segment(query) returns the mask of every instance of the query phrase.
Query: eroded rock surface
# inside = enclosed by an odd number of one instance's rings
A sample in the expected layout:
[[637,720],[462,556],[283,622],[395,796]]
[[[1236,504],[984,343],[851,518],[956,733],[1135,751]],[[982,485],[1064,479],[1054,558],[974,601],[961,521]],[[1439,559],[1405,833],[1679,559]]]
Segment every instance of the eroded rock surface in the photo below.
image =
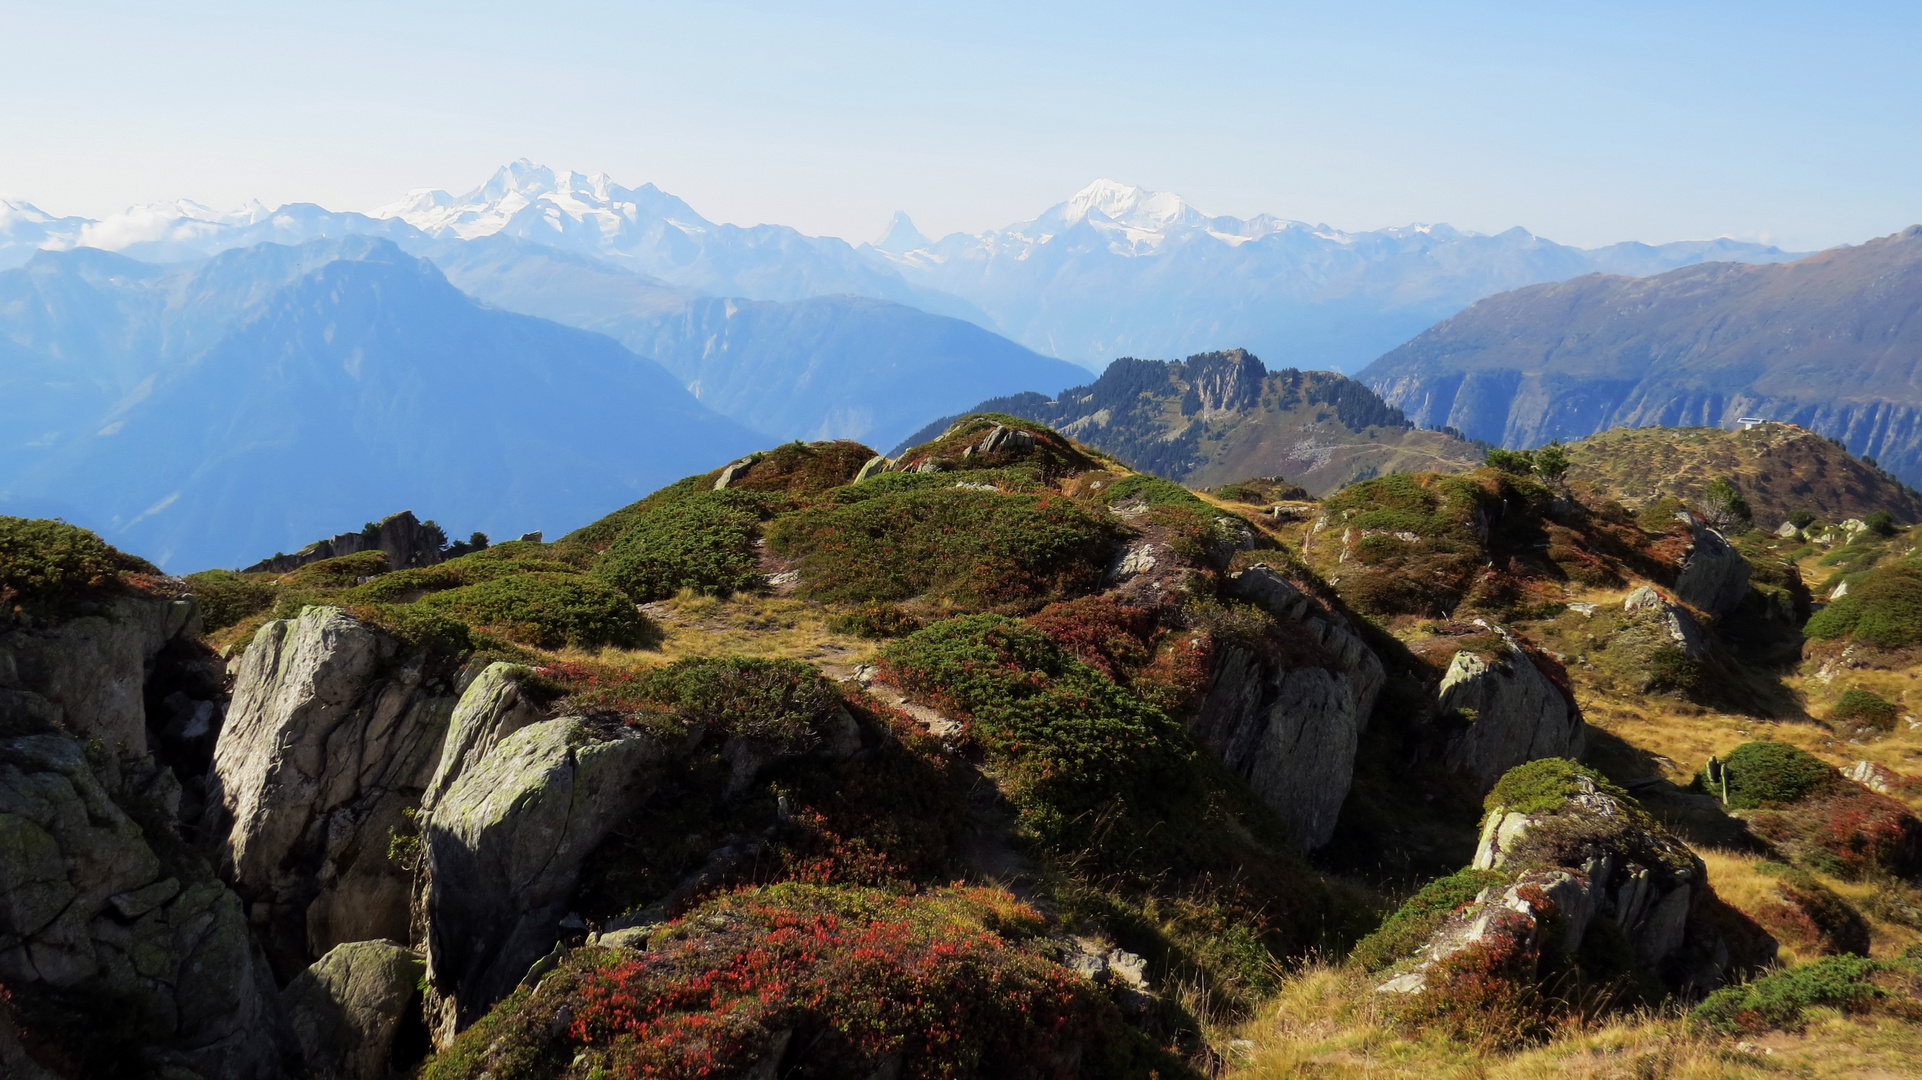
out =
[[1352,780],[1356,748],[1386,677],[1380,659],[1344,625],[1271,568],[1257,566],[1226,576],[1228,593],[1263,607],[1301,640],[1297,657],[1265,657],[1237,644],[1224,648],[1217,659],[1212,686],[1192,729],[1198,741],[1243,776],[1259,796],[1291,822],[1294,838],[1306,850],[1327,843]]
[[1696,521],[1691,514],[1677,515],[1691,526],[1693,533],[1691,545],[1684,559],[1675,587],[1677,596],[1686,603],[1712,615],[1727,615],[1739,606],[1747,591],[1752,570],[1748,562],[1720,532]]
[[1444,751],[1444,763],[1472,778],[1481,790],[1487,790],[1510,769],[1525,762],[1546,758],[1579,757],[1586,745],[1581,718],[1569,695],[1542,671],[1521,643],[1500,627],[1488,627],[1502,644],[1500,653],[1492,657],[1468,648],[1456,652],[1439,686],[1439,704],[1443,713],[1457,712],[1469,722],[1450,737]]
[[1626,797],[1563,761],[1531,764],[1530,783],[1517,786],[1531,806],[1496,805],[1485,817],[1473,868],[1502,874],[1502,880],[1482,890],[1473,903],[1452,914],[1381,989],[1416,993],[1452,976],[1445,961],[1470,949],[1489,950],[1550,975],[1580,953],[1591,934],[1601,932],[1628,945],[1633,964],[1688,997],[1707,993],[1734,972],[1756,969],[1774,959],[1774,939],[1715,897],[1703,861]]
[[397,643],[334,608],[310,607],[295,619],[270,622],[257,633],[242,660],[226,724],[216,745],[210,782],[207,836],[221,838],[235,889],[251,903],[265,943],[286,977],[343,941],[408,938],[412,873],[403,861],[388,857],[391,841],[414,833],[410,817],[435,770],[455,698],[426,675],[418,661],[388,671]]
[[418,954],[386,940],[339,944],[298,976],[281,992],[280,999],[312,1080],[385,1080],[389,1075],[396,1039],[419,995],[417,985],[425,966]]
[[[164,864],[138,823],[117,803],[115,786],[124,781],[110,758],[95,763],[72,736],[49,733],[0,740],[0,977],[16,996],[63,991],[106,1008],[138,1010],[140,1020],[162,1036],[145,1051],[155,1064],[177,1064],[211,1079],[264,1080],[281,1075],[288,1049],[270,975],[257,959],[238,897],[221,883]],[[103,1017],[102,1028],[126,1029],[127,1016]]]
[[0,632],[0,693],[10,690],[33,692],[61,711],[59,717],[73,732],[103,740],[107,745],[136,754],[148,750],[146,709],[143,694],[156,656],[171,639],[199,633],[198,609],[191,597],[169,599],[129,596],[100,603],[90,612],[51,626],[17,627]]
[[632,729],[603,727],[578,716],[535,723],[513,732],[462,771],[422,809],[423,878],[416,912],[424,927],[430,977],[429,1022],[437,1042],[444,1043],[506,993],[559,940],[585,857],[636,807],[656,781],[651,765],[682,749]]

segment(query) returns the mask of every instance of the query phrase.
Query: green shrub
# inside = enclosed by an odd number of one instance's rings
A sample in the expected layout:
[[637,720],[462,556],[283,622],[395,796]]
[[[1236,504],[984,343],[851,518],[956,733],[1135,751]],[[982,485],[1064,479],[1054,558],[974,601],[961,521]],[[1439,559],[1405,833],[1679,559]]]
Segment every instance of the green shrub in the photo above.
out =
[[[442,656],[454,656],[471,651],[476,643],[468,624],[451,614],[417,605],[365,604],[344,607],[347,613],[363,623],[383,631],[399,642],[403,653],[424,653]],[[280,606],[285,608],[287,599],[283,597]]]
[[25,600],[53,599],[82,591],[120,585],[122,572],[159,573],[157,569],[143,560],[119,552],[90,531],[55,520],[0,516],[0,596],[12,595]]
[[473,585],[522,574],[536,573],[577,575],[578,568],[566,562],[517,554],[515,548],[540,550],[541,544],[511,542],[428,567],[404,569],[381,575],[356,588],[352,595],[357,599],[386,603],[401,602],[410,597]]
[[814,495],[850,482],[862,466],[876,455],[874,450],[858,442],[842,441],[806,443],[796,441],[750,456],[750,465],[733,476],[727,489],[784,493],[794,495]]
[[413,607],[445,613],[473,626],[494,629],[512,641],[549,649],[571,646],[591,649],[606,645],[637,647],[652,640],[651,626],[622,592],[584,575],[536,572],[515,574],[430,594]]
[[1279,476],[1253,478],[1228,484],[1214,490],[1213,494],[1225,500],[1257,505],[1286,501],[1305,501],[1313,498],[1306,489]]
[[1848,636],[1857,641],[1885,649],[1908,648],[1922,643],[1922,565],[1897,564],[1872,568],[1865,576],[1850,583],[1849,592],[1811,617],[1803,632],[1810,638],[1830,640]]
[[385,574],[388,570],[386,555],[377,549],[313,562],[294,569],[279,579],[285,587],[297,589],[329,589],[354,587],[362,578],[369,578]]
[[638,691],[682,723],[703,725],[710,731],[793,745],[812,741],[816,732],[841,706],[841,692],[815,668],[798,661],[756,657],[688,658],[651,671],[640,679]]
[[[1740,810],[1794,803],[1834,774],[1834,770],[1818,758],[1788,744],[1758,741],[1743,744],[1730,752],[1723,765],[1727,775],[1727,805]],[[1711,787],[1704,776],[1701,781],[1706,789]]]
[[1149,506],[1186,506],[1212,512],[1218,511],[1181,484],[1148,474],[1136,473],[1111,482],[1102,492],[1102,501],[1110,505],[1137,501]]
[[1485,464],[1499,471],[1515,475],[1530,475],[1536,470],[1536,464],[1534,456],[1531,452],[1523,450],[1510,450],[1499,448],[1490,448],[1485,454]]
[[1750,504],[1731,480],[1727,478],[1718,478],[1706,487],[1697,509],[1708,524],[1723,529],[1746,529],[1753,516]]
[[921,628],[924,623],[890,603],[870,603],[862,605],[853,611],[830,616],[827,621],[828,629],[833,632],[847,634],[872,640],[880,640],[904,636]]
[[1379,928],[1357,943],[1349,958],[1370,971],[1385,968],[1409,956],[1435,932],[1449,915],[1470,903],[1485,889],[1506,884],[1507,878],[1499,872],[1467,868],[1428,883],[1385,920]]
[[564,536],[554,545],[557,549],[595,553],[604,552],[643,515],[650,511],[687,497],[711,491],[719,469],[683,478]]
[[928,697],[966,717],[969,737],[986,751],[1003,777],[1025,833],[1047,845],[1071,849],[1086,842],[1100,817],[1109,817],[1118,848],[1132,848],[1196,791],[1189,768],[1195,754],[1179,725],[1072,656],[1038,628],[996,615],[975,615],[939,622],[884,648],[879,655],[884,670],[902,689]]
[[1830,715],[1835,720],[1856,721],[1887,731],[1894,729],[1899,710],[1895,704],[1869,691],[1858,688],[1852,688],[1844,694]]
[[1120,534],[1116,525],[1059,496],[1010,494],[951,488],[896,492],[850,504],[804,509],[778,518],[766,529],[770,547],[777,555],[798,559],[802,593],[812,599],[855,603],[927,596],[974,608],[1033,604],[1094,589]]
[[1805,509],[1798,509],[1791,512],[1786,520],[1798,530],[1805,529],[1816,521],[1816,516],[1811,512]]
[[209,633],[235,625],[252,616],[268,610],[275,602],[277,590],[270,575],[244,575],[233,571],[216,569],[190,574],[185,578],[197,603],[203,622],[204,630]]
[[1892,535],[1898,530],[1892,515],[1888,510],[1876,510],[1866,516],[1863,520],[1864,524],[1873,532],[1879,535],[1888,536]]
[[641,602],[667,598],[686,588],[714,595],[760,588],[764,581],[753,546],[759,523],[774,504],[775,497],[742,491],[726,490],[695,493],[639,512],[596,564],[591,572]]
[[1691,1020],[1730,1034],[1799,1027],[1804,1009],[1823,1005],[1851,1012],[1866,1011],[1883,993],[1872,980],[1878,974],[1890,969],[1890,965],[1855,955],[1832,956],[1738,985],[1716,990],[1691,1013]]
[[1484,799],[1485,809],[1492,812],[1498,808],[1530,815],[1560,807],[1578,790],[1577,778],[1585,778],[1594,782],[1598,788],[1620,799],[1629,799],[1626,793],[1608,781],[1598,772],[1564,758],[1546,758],[1522,764],[1506,772]]

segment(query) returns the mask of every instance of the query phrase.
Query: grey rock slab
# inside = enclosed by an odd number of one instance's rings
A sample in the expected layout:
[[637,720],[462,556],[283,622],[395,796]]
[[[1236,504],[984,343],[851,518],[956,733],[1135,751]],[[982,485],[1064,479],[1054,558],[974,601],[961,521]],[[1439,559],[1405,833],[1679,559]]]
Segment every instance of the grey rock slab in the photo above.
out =
[[389,1074],[389,1060],[406,1012],[418,994],[417,986],[426,966],[415,952],[388,941],[364,941],[339,944],[294,979],[280,994],[280,1001],[312,1080],[384,1080]]
[[656,782],[652,765],[681,749],[629,728],[606,733],[580,717],[565,717],[524,727],[505,737],[422,810],[425,879],[418,911],[426,929],[428,963],[438,1012],[431,1026],[442,1044],[511,989],[531,964],[555,944],[577,884],[582,860],[634,809]]
[[1443,762],[1473,779],[1481,791],[1488,791],[1507,770],[1528,761],[1554,757],[1579,757],[1586,744],[1581,718],[1564,693],[1536,665],[1519,643],[1503,629],[1492,627],[1505,643],[1501,654],[1491,659],[1466,649],[1456,652],[1439,686],[1439,707],[1445,712],[1461,709],[1474,718],[1464,729],[1452,736],[1444,750]]

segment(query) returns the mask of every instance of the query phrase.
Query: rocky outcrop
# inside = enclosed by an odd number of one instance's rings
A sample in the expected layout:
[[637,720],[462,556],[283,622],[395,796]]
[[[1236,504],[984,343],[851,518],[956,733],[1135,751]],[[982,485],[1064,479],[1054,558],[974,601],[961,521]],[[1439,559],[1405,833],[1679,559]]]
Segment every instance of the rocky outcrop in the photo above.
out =
[[1378,657],[1347,627],[1269,567],[1257,566],[1226,576],[1227,592],[1268,610],[1302,646],[1290,657],[1261,655],[1246,646],[1228,645],[1219,651],[1210,691],[1190,729],[1199,742],[1248,780],[1255,793],[1290,821],[1295,840],[1307,850],[1327,843],[1352,780],[1356,749],[1386,675]]
[[1690,514],[1684,512],[1676,516],[1692,527],[1692,542],[1683,560],[1675,588],[1678,598],[1687,604],[1712,615],[1724,615],[1734,611],[1741,603],[1747,591],[1752,570],[1748,562],[1720,532],[1700,523]]
[[1443,714],[1455,714],[1468,722],[1449,735],[1443,753],[1444,764],[1470,777],[1485,792],[1508,770],[1525,762],[1546,758],[1577,757],[1586,749],[1583,723],[1571,697],[1543,672],[1527,649],[1506,630],[1483,623],[1501,644],[1493,654],[1466,648],[1456,652],[1439,686],[1439,707]]
[[633,729],[603,726],[579,717],[565,717],[520,727],[460,771],[420,812],[423,870],[416,913],[424,931],[430,980],[429,1024],[437,1043],[444,1044],[507,992],[559,939],[584,859],[620,820],[631,814],[656,781],[649,766],[683,749]]
[[239,898],[218,881],[194,877],[191,866],[165,864],[141,827],[116,801],[126,780],[110,755],[91,762],[79,743],[68,735],[47,733],[0,740],[0,978],[16,996],[65,993],[68,999],[115,1011],[100,1018],[101,1033],[144,1028],[155,1036],[148,1045],[113,1048],[111,1052],[146,1056],[153,1066],[176,1065],[219,1080],[264,1080],[282,1075],[287,1044],[270,975],[253,948]]
[[1632,635],[1632,628],[1644,626],[1655,628],[1655,633],[1647,635],[1649,647],[1667,645],[1678,649],[1690,660],[1702,660],[1708,655],[1707,643],[1700,625],[1686,609],[1670,602],[1652,587],[1645,585],[1634,590],[1624,599],[1623,610],[1630,618],[1618,635]]
[[1547,976],[1581,952],[1589,936],[1605,921],[1608,934],[1626,943],[1633,966],[1663,980],[1671,990],[1689,996],[1703,995],[1735,972],[1755,969],[1772,961],[1776,944],[1760,928],[1722,903],[1710,888],[1704,864],[1687,846],[1660,827],[1628,797],[1565,761],[1539,761],[1509,775],[1500,787],[1523,805],[1498,804],[1486,815],[1472,868],[1501,875],[1469,904],[1451,915],[1380,989],[1416,993],[1453,977],[1447,960],[1472,948],[1493,951],[1510,971],[1517,965]]
[[333,608],[309,607],[296,618],[263,625],[242,657],[226,724],[215,747],[205,834],[223,843],[223,869],[250,904],[265,946],[286,976],[343,941],[408,939],[412,872],[402,859],[389,858],[392,840],[413,834],[411,815],[433,775],[455,699],[416,659],[390,671],[399,648],[395,641]]
[[340,944],[294,979],[279,995],[311,1080],[387,1080],[397,1037],[419,997],[417,986],[425,965],[416,953],[385,940]]
[[481,760],[504,739],[520,729],[547,718],[545,710],[522,691],[521,679],[528,669],[507,663],[493,663],[482,669],[464,689],[452,713],[434,771],[422,795],[422,803],[431,803],[441,798],[468,767]]
[[12,690],[34,693],[57,709],[67,729],[86,737],[98,737],[110,746],[138,754],[148,749],[145,689],[157,655],[172,639],[193,637],[200,631],[197,607],[190,596],[171,599],[128,595],[110,600],[65,621],[45,626],[17,626],[0,632],[0,695]]
[[293,554],[278,554],[247,567],[245,572],[285,573],[311,563],[356,553],[379,550],[384,554],[389,570],[433,565],[442,560],[441,545],[445,538],[438,528],[429,528],[419,521],[411,510],[404,510],[382,520],[369,529],[339,535],[310,545]]

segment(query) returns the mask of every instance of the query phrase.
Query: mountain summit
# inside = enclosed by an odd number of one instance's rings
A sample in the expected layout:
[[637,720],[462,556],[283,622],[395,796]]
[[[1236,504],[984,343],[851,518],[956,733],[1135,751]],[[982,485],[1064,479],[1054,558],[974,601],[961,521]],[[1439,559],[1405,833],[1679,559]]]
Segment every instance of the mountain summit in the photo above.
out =
[[895,234],[862,250],[916,284],[962,298],[985,312],[1001,331],[1028,346],[1094,368],[1117,356],[1155,357],[1199,353],[1232,341],[1296,367],[1351,371],[1491,292],[1593,272],[1651,274],[1712,259],[1767,263],[1794,257],[1771,247],[1723,240],[1660,245],[1624,244],[1590,250],[1563,246],[1516,227],[1492,236],[1463,231],[1437,222],[1359,233],[1263,214],[1248,218],[1206,214],[1181,196],[1099,178],[1034,219],[978,234],[958,233],[906,248]]

